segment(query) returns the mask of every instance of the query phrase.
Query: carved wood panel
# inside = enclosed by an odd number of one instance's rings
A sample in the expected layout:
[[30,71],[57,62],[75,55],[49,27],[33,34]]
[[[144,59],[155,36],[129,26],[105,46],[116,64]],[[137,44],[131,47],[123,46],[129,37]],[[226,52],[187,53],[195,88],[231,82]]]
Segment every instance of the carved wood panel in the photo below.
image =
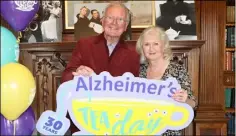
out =
[[[33,105],[36,115],[37,120],[40,116],[43,111],[47,110],[54,110],[55,112],[56,106],[56,91],[60,83],[61,74],[65,67],[67,62],[71,55],[71,52],[51,52],[39,51],[37,52],[27,52],[28,56],[30,56],[32,64],[32,68],[31,70],[32,72],[35,77],[37,89],[36,96]],[[21,57],[26,56],[26,52],[25,51],[23,56],[22,54]],[[30,65],[30,61],[29,63],[25,65]]]

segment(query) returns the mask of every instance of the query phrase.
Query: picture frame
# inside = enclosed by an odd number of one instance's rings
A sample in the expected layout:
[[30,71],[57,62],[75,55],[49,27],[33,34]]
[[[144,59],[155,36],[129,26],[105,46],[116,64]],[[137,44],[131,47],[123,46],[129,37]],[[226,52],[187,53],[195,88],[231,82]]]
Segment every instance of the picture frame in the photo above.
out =
[[[131,28],[134,29],[141,29],[146,28],[150,26],[155,26],[155,1],[123,1],[124,4],[130,9],[132,17],[131,22]],[[91,7],[95,7],[102,12],[104,12],[100,10],[104,10],[106,6],[107,5],[108,5],[110,1],[64,1],[63,4],[63,33],[73,33],[74,31],[74,24],[76,21],[76,14],[78,14],[82,6]],[[144,11],[146,12],[144,14],[143,10]],[[141,9],[142,7],[144,10]],[[103,14],[101,13],[100,13],[101,15]]]

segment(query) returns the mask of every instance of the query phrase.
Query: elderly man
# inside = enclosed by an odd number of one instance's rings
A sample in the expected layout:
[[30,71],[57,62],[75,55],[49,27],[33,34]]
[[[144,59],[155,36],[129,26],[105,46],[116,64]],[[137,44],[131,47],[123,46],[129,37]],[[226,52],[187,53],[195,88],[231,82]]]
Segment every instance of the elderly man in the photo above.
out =
[[[120,76],[127,72],[131,72],[135,76],[139,76],[139,55],[135,52],[134,47],[129,46],[125,41],[121,39],[122,33],[126,31],[129,21],[129,13],[127,8],[123,4],[119,3],[111,3],[106,7],[104,16],[101,21],[104,31],[101,35],[80,39],[77,44],[72,54],[72,57],[63,73],[61,82],[64,82],[73,79],[74,76],[82,75],[89,76],[93,73],[99,74],[104,71],[108,71],[113,76]],[[71,131],[74,132],[79,130],[75,126],[71,125]]]

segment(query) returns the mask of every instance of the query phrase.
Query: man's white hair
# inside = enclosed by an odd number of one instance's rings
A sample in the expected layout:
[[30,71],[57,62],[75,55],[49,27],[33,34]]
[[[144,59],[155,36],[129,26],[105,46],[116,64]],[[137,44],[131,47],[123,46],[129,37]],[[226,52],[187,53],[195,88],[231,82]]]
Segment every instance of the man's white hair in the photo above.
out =
[[106,13],[109,8],[114,7],[120,7],[124,9],[125,11],[126,17],[126,21],[129,22],[130,20],[130,14],[129,10],[124,4],[120,2],[114,1],[115,2],[111,2],[110,5],[109,3],[105,9],[104,13],[104,17]]

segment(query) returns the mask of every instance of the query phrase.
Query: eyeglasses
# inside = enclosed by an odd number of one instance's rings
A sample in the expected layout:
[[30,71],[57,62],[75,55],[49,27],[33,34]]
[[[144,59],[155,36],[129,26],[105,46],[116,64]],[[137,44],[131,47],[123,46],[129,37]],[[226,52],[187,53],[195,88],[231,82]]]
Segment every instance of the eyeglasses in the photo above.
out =
[[104,16],[105,19],[109,22],[114,22],[112,21],[116,20],[118,24],[122,24],[128,21],[122,18],[117,18],[109,16]]

